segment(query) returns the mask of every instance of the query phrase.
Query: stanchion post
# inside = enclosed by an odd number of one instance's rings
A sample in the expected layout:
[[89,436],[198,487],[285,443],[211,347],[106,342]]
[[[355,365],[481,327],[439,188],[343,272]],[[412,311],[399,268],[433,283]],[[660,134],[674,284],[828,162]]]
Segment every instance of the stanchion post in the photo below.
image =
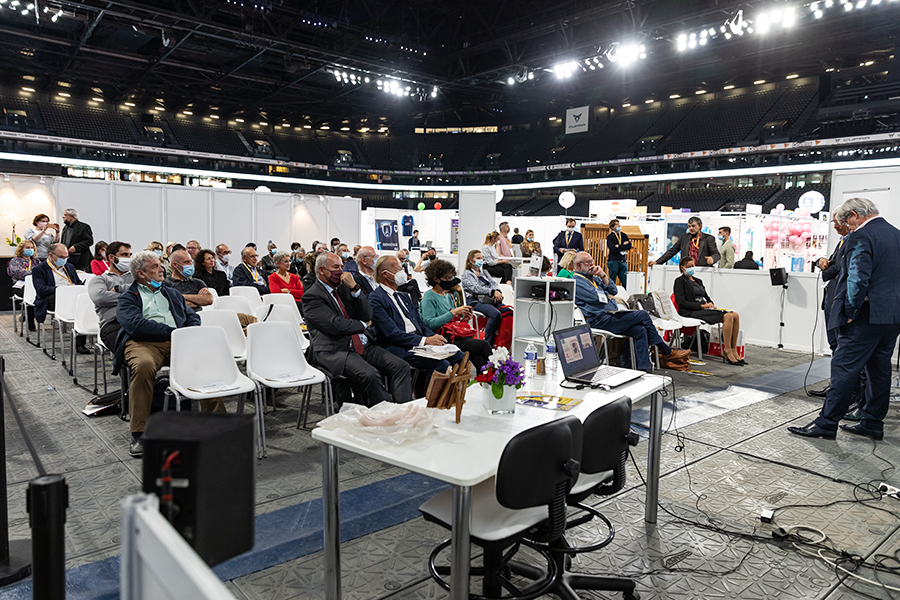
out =
[[[3,390],[2,384],[0,384],[0,587],[7,585],[25,578],[31,573],[31,540],[16,540],[10,542],[8,532],[8,506],[6,460],[5,427],[5,412]],[[5,375],[5,358],[0,355],[0,382]]]
[[46,475],[30,481],[27,491],[27,501],[33,544],[33,600],[65,600],[65,530],[66,510],[68,506],[68,488],[64,478],[59,475]]

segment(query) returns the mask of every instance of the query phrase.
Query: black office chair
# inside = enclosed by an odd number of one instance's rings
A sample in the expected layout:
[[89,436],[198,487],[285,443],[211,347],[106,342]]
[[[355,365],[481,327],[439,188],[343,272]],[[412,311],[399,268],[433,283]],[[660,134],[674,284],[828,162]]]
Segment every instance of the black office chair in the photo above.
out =
[[[581,456],[582,426],[577,417],[568,417],[538,426],[516,435],[506,446],[501,456],[496,477],[473,487],[470,541],[483,549],[483,567],[472,567],[469,575],[482,578],[482,596],[470,594],[472,599],[501,598],[508,600],[529,600],[544,594],[554,586],[559,574],[554,557],[540,542],[550,542],[561,537],[565,531],[566,497],[580,471],[576,457]],[[452,490],[447,490],[426,501],[419,509],[425,519],[451,529]],[[437,556],[451,544],[449,539],[436,546],[429,559],[429,572],[437,583],[448,590],[450,585],[442,577],[449,575],[451,567],[438,567],[435,563]],[[537,552],[548,562],[545,569],[535,568],[512,560],[522,545]],[[512,575],[525,576],[525,585],[515,582]]]

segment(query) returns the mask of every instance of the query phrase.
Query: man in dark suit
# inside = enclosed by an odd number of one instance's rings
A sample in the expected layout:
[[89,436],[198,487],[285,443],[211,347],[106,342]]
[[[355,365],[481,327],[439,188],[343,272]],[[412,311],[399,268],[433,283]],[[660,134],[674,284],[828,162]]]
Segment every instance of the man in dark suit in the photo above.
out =
[[92,258],[91,247],[93,243],[92,231],[89,225],[79,221],[77,211],[71,207],[64,211],[63,218],[65,225],[61,234],[60,242],[65,245],[70,255],[70,261],[77,270],[84,272],[91,272],[90,265]]
[[258,255],[256,250],[248,245],[241,252],[241,256],[242,260],[241,264],[235,266],[232,276],[232,286],[245,286],[254,287],[261,295],[269,293],[268,282],[263,272],[259,267],[258,262]]
[[369,246],[359,248],[356,258],[357,269],[351,272],[353,278],[366,295],[370,294],[376,287],[376,283],[374,277],[374,266],[377,256],[375,249]]
[[822,280],[827,283],[822,304],[827,330],[827,335],[830,348],[834,352],[837,346],[838,330],[829,328],[828,324],[830,320],[831,308],[834,299],[837,280],[841,270],[841,262],[844,252],[844,239],[851,231],[846,224],[838,222],[834,213],[832,218],[834,229],[842,237],[829,259],[820,258],[817,264],[822,273]]
[[887,413],[890,398],[891,358],[900,330],[900,277],[900,231],[880,216],[874,203],[864,198],[850,198],[835,211],[835,220],[846,224],[852,232],[846,239],[828,326],[839,329],[837,348],[831,360],[831,381],[822,410],[816,420],[803,427],[788,427],[789,432],[802,436],[835,439],[839,421],[845,416],[863,368],[868,374],[865,403],[861,410],[861,419],[858,424],[839,426],[844,431],[878,440],[883,438],[883,420]]
[[554,240],[553,245],[554,253],[556,257],[556,264],[558,265],[564,254],[569,250],[580,252],[584,251],[584,247],[582,234],[575,230],[575,219],[566,218],[566,229],[560,232]]
[[[46,318],[47,312],[55,310],[56,289],[61,286],[84,285],[77,274],[75,267],[68,261],[69,253],[65,245],[56,242],[49,247],[47,260],[40,263],[32,269],[32,281],[34,285],[36,294],[34,306],[34,318],[39,323],[43,323]],[[76,336],[76,349],[79,354],[89,354],[90,350],[85,347],[85,336]]]
[[375,263],[375,278],[378,285],[368,297],[372,310],[374,326],[378,334],[377,343],[429,377],[433,371],[445,372],[449,366],[462,361],[465,353],[459,352],[447,359],[437,360],[420,356],[412,352],[412,349],[429,345],[444,345],[448,341],[428,328],[419,316],[408,294],[397,289],[406,283],[406,276],[397,258],[392,256],[383,256]]
[[758,270],[761,268],[753,258],[753,251],[747,251],[744,256],[744,258],[736,262],[733,269]]
[[[332,253],[322,253],[317,257],[315,266],[317,280],[303,295],[304,314],[310,332],[312,361],[325,370],[333,377],[344,376],[361,389],[367,405],[372,406],[384,401],[402,403],[412,400],[410,367],[404,361],[375,343],[377,335],[372,325],[372,309],[366,296],[351,274],[343,272],[340,258]],[[383,377],[387,377],[390,394],[383,384]]]
[[708,267],[718,263],[721,257],[717,248],[715,237],[702,232],[702,220],[698,217],[690,217],[688,221],[688,231],[680,237],[678,243],[669,248],[664,254],[654,261],[649,261],[649,265],[663,264],[680,252],[682,257],[692,256],[697,267]]

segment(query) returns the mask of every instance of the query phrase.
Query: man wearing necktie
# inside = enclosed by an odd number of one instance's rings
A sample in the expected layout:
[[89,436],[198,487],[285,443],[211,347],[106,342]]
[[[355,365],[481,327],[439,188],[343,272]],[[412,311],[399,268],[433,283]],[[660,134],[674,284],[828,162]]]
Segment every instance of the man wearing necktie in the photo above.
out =
[[[316,281],[303,295],[304,313],[311,337],[311,361],[334,377],[344,376],[361,391],[364,397],[361,403],[372,406],[384,401],[402,403],[412,400],[410,367],[403,360],[376,344],[377,333],[372,326],[372,309],[367,298],[350,273],[344,273],[341,259],[334,253],[323,253],[317,257],[315,265]],[[388,382],[388,389],[382,384],[385,376]]]
[[410,297],[397,289],[406,283],[406,276],[397,258],[393,256],[383,256],[374,264],[375,280],[379,284],[368,296],[372,309],[374,327],[378,333],[377,343],[429,377],[432,371],[445,372],[448,367],[463,360],[464,354],[459,352],[445,360],[440,360],[423,357],[412,352],[413,348],[435,345],[442,345],[447,343],[445,339],[428,328],[413,307]]
[[583,253],[584,249],[583,238],[581,233],[575,231],[575,219],[571,218],[566,218],[566,229],[560,232],[554,240],[554,253],[556,257],[556,265],[558,265],[563,256],[567,251],[572,250]]

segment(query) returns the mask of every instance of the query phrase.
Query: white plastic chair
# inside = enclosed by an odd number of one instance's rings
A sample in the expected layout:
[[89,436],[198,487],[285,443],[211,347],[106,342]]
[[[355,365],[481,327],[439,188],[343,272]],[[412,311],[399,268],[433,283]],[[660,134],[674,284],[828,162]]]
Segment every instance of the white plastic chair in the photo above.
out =
[[79,277],[84,285],[88,285],[86,284],[93,278],[97,276],[92,273],[88,273],[79,271],[78,272]]
[[240,296],[221,296],[216,302],[216,310],[231,310],[237,313],[252,315],[255,315],[255,307],[260,305],[252,305],[250,301],[246,297]]
[[235,361],[241,361],[246,360],[247,354],[247,341],[242,329],[240,322],[235,311],[224,309],[209,309],[207,308],[199,313],[202,326],[217,326],[222,328],[225,332],[228,339],[228,344]]
[[300,344],[301,350],[305,352],[310,345],[308,338],[304,334],[296,317],[295,310],[280,304],[265,304],[257,308],[256,315],[258,322],[284,322],[291,325]]
[[209,287],[206,289],[208,289],[213,299],[213,300],[212,304],[207,308],[211,309],[215,309],[218,308],[217,303],[219,298],[218,294],[214,288]]
[[249,286],[234,286],[230,288],[229,293],[231,297],[243,297],[248,299],[253,307],[257,306],[262,303],[261,296],[257,288]]
[[[591,327],[591,335],[603,337],[604,341],[604,355],[603,362],[609,365],[609,339],[621,339],[628,340],[631,360],[632,368],[636,368],[636,357],[634,344],[634,340],[627,336],[613,333],[609,331],[597,328]],[[587,322],[580,308],[576,306],[573,311],[574,323],[586,323]]]
[[512,286],[507,284],[499,283],[500,291],[504,298],[503,303],[512,306],[514,302],[515,297],[515,293]]
[[[255,382],[240,373],[232,356],[225,330],[216,326],[200,326],[176,329],[171,335],[171,349],[169,391],[176,397],[176,411],[181,409],[181,396],[192,400],[209,399],[219,397],[244,396],[238,404],[237,412],[242,413],[247,395],[253,394],[256,413],[255,417],[257,429],[257,454],[259,459],[265,455],[265,443],[264,430],[259,426],[262,422],[262,401]],[[232,389],[209,393],[198,392],[194,390],[212,384],[223,385]]]
[[[70,373],[73,378],[73,383],[78,384],[77,373],[76,335],[93,336],[99,338],[99,318],[96,312],[94,303],[88,294],[84,293],[77,296],[74,324],[74,332],[70,335],[71,349],[71,368]],[[97,394],[95,381],[95,389],[93,393]]]
[[[330,379],[325,373],[309,365],[289,323],[279,322],[250,323],[247,328],[248,351],[247,375],[260,386],[273,389],[303,387],[304,391],[297,422],[297,429],[307,427],[309,408],[312,386],[322,383],[322,392],[327,416],[333,415],[334,410]],[[281,381],[273,381],[276,377]]]
[[[30,342],[30,333],[27,326],[27,307],[33,308],[36,297],[36,291],[33,284],[32,276],[29,272],[25,277],[24,281],[23,296],[20,306],[21,313],[20,320],[22,324],[22,328],[19,335],[25,335],[26,341]],[[38,337],[37,346],[40,347],[40,337]]]
[[[62,350],[63,338],[63,325],[74,326],[77,302],[78,296],[87,294],[87,287],[83,285],[75,285],[57,287],[55,293],[55,308],[52,319],[51,324],[54,328],[53,333],[52,353],[50,355],[51,360],[55,360],[56,340],[56,330],[59,329],[60,346]],[[64,357],[61,364],[66,368],[66,362]],[[69,375],[72,375],[71,364],[69,364]]]
[[[684,327],[695,327],[698,331],[705,326],[708,327],[707,323],[699,319],[679,315],[670,296],[664,291],[660,292],[655,292],[657,297],[660,301],[663,312],[667,318],[677,320]],[[696,335],[697,343],[698,360],[703,360],[701,335]]]
[[292,294],[279,293],[281,294],[268,294],[262,297],[263,306],[274,304],[286,306],[290,307],[296,315],[298,322],[302,323],[303,319],[297,306],[296,301]]

